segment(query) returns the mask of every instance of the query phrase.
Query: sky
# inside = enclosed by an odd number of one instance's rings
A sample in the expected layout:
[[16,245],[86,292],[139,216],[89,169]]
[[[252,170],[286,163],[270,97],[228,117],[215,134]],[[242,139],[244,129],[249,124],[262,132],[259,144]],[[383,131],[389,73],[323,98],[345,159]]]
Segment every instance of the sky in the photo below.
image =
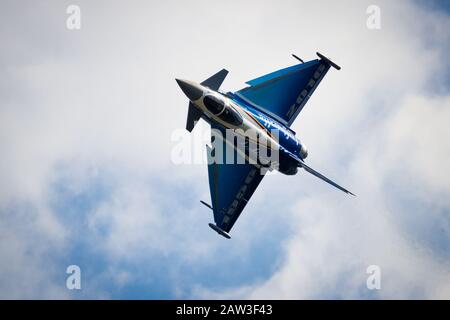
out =
[[[440,299],[450,299],[450,80],[448,54],[450,47],[450,10],[445,2],[403,1],[142,1],[3,1],[0,5],[0,155],[0,299]],[[199,123],[191,136],[184,130],[188,101],[173,79],[180,78],[202,81],[224,67],[230,72],[221,89],[234,91],[244,87],[247,80],[296,63],[292,52],[306,60],[315,59],[318,50],[341,66],[341,71],[330,70],[293,125],[298,137],[309,146],[308,163],[358,195],[351,198],[303,171],[293,177],[274,173],[265,178],[233,229],[231,241],[219,236],[206,225],[213,220],[211,212],[198,201],[210,200],[206,164],[181,164],[173,162],[173,150],[180,140],[191,145],[193,156],[203,157],[205,144],[194,137],[208,135],[208,125]],[[81,290],[68,290],[66,267],[77,264],[81,271]],[[81,29],[69,30],[66,25],[69,5],[77,5],[81,11]],[[381,270],[381,289],[372,291],[366,286],[368,267],[374,265]],[[380,8],[380,29],[370,29],[367,25],[369,4]]]

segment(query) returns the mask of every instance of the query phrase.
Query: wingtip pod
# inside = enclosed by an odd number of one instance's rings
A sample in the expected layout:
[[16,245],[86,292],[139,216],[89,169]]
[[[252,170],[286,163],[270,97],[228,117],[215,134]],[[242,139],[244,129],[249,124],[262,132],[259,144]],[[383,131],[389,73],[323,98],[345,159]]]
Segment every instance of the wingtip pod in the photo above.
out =
[[219,234],[228,239],[231,239],[231,236],[226,232],[220,228],[216,225],[212,223],[210,223],[208,224],[210,228],[211,228]]
[[341,69],[341,67],[332,61],[331,60],[320,53],[318,52],[316,52],[317,56],[321,59],[325,61],[336,69],[339,70]]

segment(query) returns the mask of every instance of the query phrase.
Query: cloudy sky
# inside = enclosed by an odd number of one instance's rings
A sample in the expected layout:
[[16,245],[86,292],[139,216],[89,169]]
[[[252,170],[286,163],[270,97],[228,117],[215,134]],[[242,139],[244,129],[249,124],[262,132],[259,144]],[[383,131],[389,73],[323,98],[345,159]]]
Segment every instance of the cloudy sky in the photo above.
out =
[[[448,53],[450,48],[450,10],[444,2],[406,1],[297,1],[20,1],[2,1],[0,5],[0,220],[0,298],[67,298],[71,299],[146,298],[254,298],[311,299],[450,298],[450,79]],[[331,70],[292,127],[309,147],[308,163],[359,195],[353,198],[302,172],[295,176],[271,175],[265,178],[232,231],[231,241],[219,236],[206,225],[213,220],[210,211],[198,202],[209,199],[206,165],[173,163],[172,151],[180,139],[192,145],[193,155],[204,155],[204,144],[184,132],[188,102],[174,80],[175,76],[200,81],[224,67],[231,71],[222,88],[233,91],[241,88],[247,80],[296,63],[291,52],[309,61],[318,50],[342,66],[342,71]],[[81,269],[81,290],[66,289],[66,267],[77,264]],[[75,4],[81,9],[81,30],[68,30],[66,7]],[[378,265],[381,271],[381,290],[369,290],[366,285],[369,265]],[[366,8],[373,3],[381,9],[381,29],[368,29]],[[199,124],[194,132],[207,132],[207,124]]]

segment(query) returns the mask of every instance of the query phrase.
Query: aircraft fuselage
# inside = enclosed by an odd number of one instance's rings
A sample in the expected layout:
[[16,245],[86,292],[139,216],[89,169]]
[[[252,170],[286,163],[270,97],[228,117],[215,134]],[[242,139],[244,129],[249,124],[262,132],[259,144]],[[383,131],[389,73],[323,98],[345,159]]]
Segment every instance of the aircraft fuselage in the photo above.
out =
[[[247,139],[257,146],[258,150],[265,148],[269,150],[270,159],[264,160],[273,160],[267,162],[270,170],[277,170],[284,174],[291,175],[296,174],[298,169],[298,162],[293,155],[303,160],[307,157],[307,149],[300,141],[292,130],[275,119],[253,107],[232,93],[222,93],[201,85],[192,81],[178,80],[181,88],[191,101],[203,114],[202,118],[210,123],[225,129],[232,130],[233,134]],[[242,152],[235,144],[231,145],[239,152]],[[258,153],[259,158],[264,158],[264,153]],[[275,151],[277,155],[275,162],[273,155]]]

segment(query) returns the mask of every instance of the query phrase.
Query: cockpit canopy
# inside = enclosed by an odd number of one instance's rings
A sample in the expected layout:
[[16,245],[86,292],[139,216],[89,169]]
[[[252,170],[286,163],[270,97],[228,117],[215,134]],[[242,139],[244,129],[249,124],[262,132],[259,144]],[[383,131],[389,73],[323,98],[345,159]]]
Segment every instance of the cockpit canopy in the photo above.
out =
[[221,113],[225,105],[224,101],[213,95],[206,95],[203,100],[205,107],[214,115]]
[[205,106],[212,114],[216,116],[223,121],[230,124],[234,126],[238,126],[242,124],[243,120],[241,116],[234,108],[230,106],[225,104],[223,100],[213,95],[206,95],[203,100]]

